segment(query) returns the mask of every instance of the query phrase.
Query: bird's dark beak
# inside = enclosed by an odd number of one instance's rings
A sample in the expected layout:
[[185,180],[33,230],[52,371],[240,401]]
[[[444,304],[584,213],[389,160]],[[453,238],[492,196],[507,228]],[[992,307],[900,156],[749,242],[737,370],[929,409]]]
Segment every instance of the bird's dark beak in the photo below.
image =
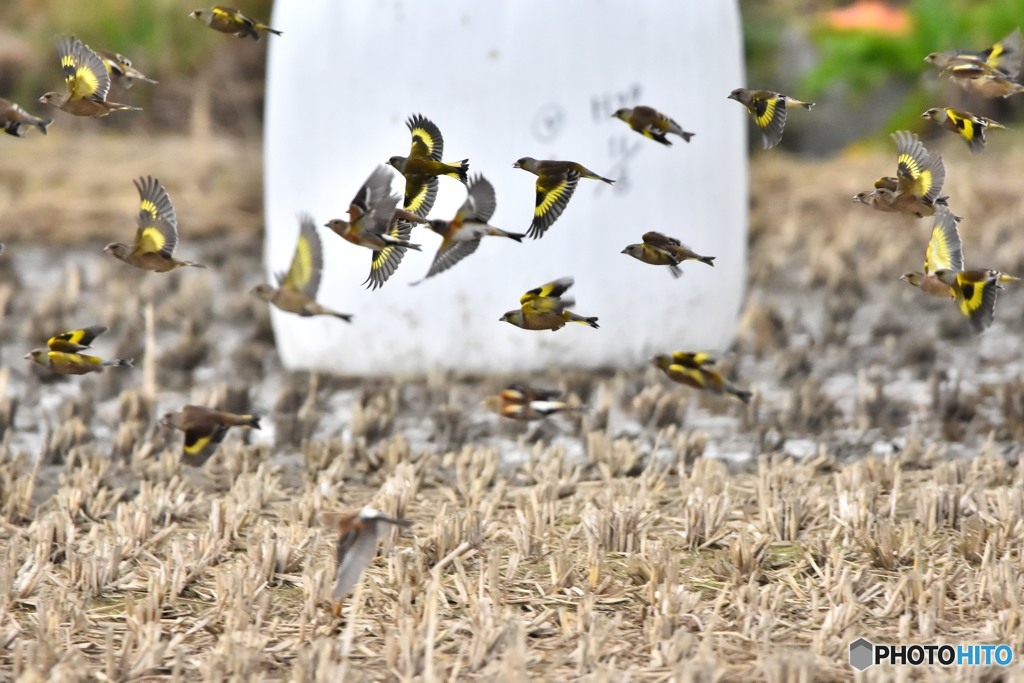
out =
[[626,254],[628,251],[628,247],[626,248],[625,248],[619,253]]

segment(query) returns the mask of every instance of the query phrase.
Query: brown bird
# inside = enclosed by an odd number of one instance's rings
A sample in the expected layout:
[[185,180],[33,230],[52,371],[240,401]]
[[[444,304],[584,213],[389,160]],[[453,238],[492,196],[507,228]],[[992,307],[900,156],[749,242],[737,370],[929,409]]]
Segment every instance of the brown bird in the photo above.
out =
[[68,375],[79,375],[95,372],[101,372],[106,367],[133,367],[131,359],[118,359],[104,360],[98,357],[80,353],[83,349],[88,349],[95,338],[107,330],[106,326],[91,326],[55,335],[48,340],[47,347],[30,351],[24,358],[31,360],[57,374]]
[[764,149],[774,148],[781,141],[787,117],[787,103],[805,108],[809,110],[813,107],[814,103],[800,101],[779,93],[765,90],[750,90],[743,88],[736,88],[727,97],[744,105],[762,132]]
[[134,67],[132,61],[123,54],[102,50],[95,51],[102,61],[111,79],[118,82],[126,88],[132,88],[135,79],[157,85],[158,81],[148,77]]
[[442,162],[444,141],[439,129],[433,122],[417,113],[406,122],[412,137],[411,149],[408,157],[393,156],[387,161],[406,178],[406,184],[403,209],[422,217],[427,216],[435,201],[438,188],[438,176],[448,176],[457,179],[465,185],[468,184],[469,160],[465,159],[452,163]]
[[956,220],[948,210],[943,208],[935,213],[935,221],[927,249],[923,272],[904,273],[900,278],[930,295],[947,298],[954,298],[955,294],[951,286],[938,279],[935,273],[940,270],[962,271],[964,263],[961,239],[958,232]]
[[935,276],[943,283],[950,286],[959,309],[964,316],[968,318],[975,332],[980,334],[993,323],[995,306],[999,290],[1003,289],[1000,282],[1019,281],[1019,278],[990,269],[982,269],[956,272],[952,270],[940,269],[935,272]]
[[538,389],[521,384],[511,384],[498,394],[486,397],[483,402],[484,407],[506,418],[523,421],[530,421],[540,419],[559,412],[580,410],[580,406],[574,403],[560,400],[562,393],[556,390],[550,390]]
[[559,330],[568,322],[581,323],[598,330],[598,317],[586,317],[567,310],[575,304],[575,299],[561,297],[574,283],[573,277],[564,277],[532,289],[523,294],[520,299],[520,308],[508,311],[498,319],[527,330]]
[[1004,128],[1006,127],[990,118],[973,114],[965,111],[948,108],[931,108],[922,113],[922,118],[929,118],[944,128],[958,134],[968,145],[972,152],[976,154],[982,152],[986,144],[985,133],[987,128]]
[[716,362],[710,354],[702,352],[697,353],[677,351],[670,355],[658,355],[652,358],[652,363],[661,370],[673,381],[690,386],[697,389],[706,390],[716,394],[727,393],[735,396],[745,403],[749,403],[752,397],[751,392],[737,388],[722,377],[722,375],[708,367]]
[[340,513],[321,513],[320,518],[322,523],[334,527],[339,534],[336,549],[337,568],[335,584],[332,593],[335,616],[340,615],[343,599],[352,593],[362,573],[375,557],[379,540],[387,531],[386,525],[409,527],[413,524],[407,520],[390,517],[371,507],[365,507],[358,512]]
[[98,54],[76,38],[66,36],[58,40],[57,47],[66,84],[66,92],[48,92],[38,100],[76,116],[89,117],[100,117],[108,115],[112,111],[123,110],[142,111],[139,108],[107,101],[111,82],[106,68]]
[[666,146],[671,146],[672,142],[667,138],[667,134],[675,134],[683,138],[687,143],[695,134],[683,130],[681,126],[668,116],[649,106],[639,105],[631,108],[620,108],[611,116],[622,120],[628,124],[631,129]]
[[9,135],[17,137],[23,137],[28,129],[32,127],[38,129],[41,134],[47,134],[47,129],[52,123],[54,119],[36,117],[30,114],[17,104],[0,97],[0,127]]
[[529,157],[522,157],[512,167],[522,169],[537,175],[534,217],[527,234],[534,239],[540,238],[561,215],[573,195],[580,178],[596,179],[612,185],[615,181],[597,174],[576,162],[551,160],[539,160]]
[[185,405],[180,412],[168,412],[161,417],[160,424],[165,427],[170,427],[184,432],[182,459],[189,466],[200,467],[212,456],[230,428],[236,426],[260,429],[260,415],[236,414],[195,405]]
[[[510,233],[488,224],[496,209],[495,191],[491,183],[481,175],[477,175],[470,181],[467,198],[452,220],[435,219],[428,221],[428,227],[444,239],[424,280],[447,270],[477,250],[484,236],[502,236],[520,243],[525,235],[521,233]],[[411,284],[418,284],[421,280]]]
[[189,16],[205,24],[212,29],[223,33],[232,34],[240,38],[250,37],[256,41],[260,40],[260,30],[281,36],[282,32],[249,18],[237,9],[220,6],[216,6],[210,9],[197,9],[190,13]]
[[378,166],[363,184],[351,202],[348,210],[349,220],[333,219],[324,225],[349,242],[372,250],[370,274],[364,282],[371,290],[381,287],[396,271],[408,249],[421,250],[420,245],[409,242],[413,223],[426,223],[425,219],[408,211],[397,209],[398,197],[391,194],[391,175],[384,166]]
[[287,273],[277,273],[278,288],[266,283],[257,286],[251,290],[252,294],[284,311],[294,313],[302,317],[309,317],[319,315],[330,315],[350,323],[353,315],[339,313],[323,306],[316,302],[323,264],[322,245],[312,217],[304,213],[300,218],[300,232],[291,264]]
[[931,53],[924,60],[935,65],[961,87],[975,95],[988,98],[1005,97],[1024,91],[1024,87],[1016,82],[1024,57],[1024,39],[1018,27],[1002,40],[979,52],[965,51],[950,51]]
[[134,244],[130,245],[115,242],[107,245],[103,250],[116,258],[137,268],[158,272],[168,272],[187,266],[202,268],[207,267],[195,262],[178,260],[172,257],[178,240],[176,213],[164,186],[155,178],[149,176],[133,181],[140,195],[140,206]]
[[897,145],[897,177],[881,177],[874,182],[875,189],[854,195],[853,200],[880,211],[905,213],[919,217],[934,215],[938,207],[948,207],[947,198],[939,196],[944,182],[945,171],[941,156],[929,153],[915,134],[905,131],[897,131],[892,136]]
[[653,265],[668,265],[672,276],[677,278],[683,274],[679,264],[687,260],[696,260],[713,267],[716,257],[700,255],[681,244],[679,240],[654,231],[649,231],[642,236],[643,244],[629,244],[621,253],[627,254],[645,263]]

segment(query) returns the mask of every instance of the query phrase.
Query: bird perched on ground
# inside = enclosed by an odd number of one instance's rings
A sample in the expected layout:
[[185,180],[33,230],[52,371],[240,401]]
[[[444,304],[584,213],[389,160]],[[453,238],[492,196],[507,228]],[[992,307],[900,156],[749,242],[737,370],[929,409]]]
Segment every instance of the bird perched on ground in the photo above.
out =
[[667,265],[673,277],[677,278],[682,275],[682,270],[678,267],[680,263],[687,260],[696,260],[713,267],[716,257],[700,255],[681,244],[679,240],[654,231],[648,231],[642,236],[643,244],[629,244],[621,253],[629,255],[645,263],[653,265]]
[[813,107],[814,103],[800,101],[779,93],[765,90],[750,90],[743,88],[736,88],[728,95],[728,99],[732,99],[744,105],[762,132],[764,149],[774,148],[781,141],[787,117],[787,104],[801,106],[808,110]]
[[940,269],[935,272],[935,276],[943,283],[949,286],[953,293],[958,307],[963,315],[969,319],[975,332],[980,333],[989,327],[994,319],[994,312],[998,290],[1002,289],[1001,282],[1018,281],[1019,278],[989,269],[983,269],[958,272],[950,269]]
[[95,51],[102,61],[111,79],[119,82],[126,88],[131,88],[135,80],[156,84],[159,82],[148,77],[133,67],[132,61],[123,54],[102,50]]
[[620,108],[612,116],[626,122],[631,129],[666,146],[671,146],[672,142],[667,138],[667,134],[674,134],[683,138],[687,143],[695,134],[683,130],[681,126],[668,116],[651,107],[639,105],[631,108]]
[[340,615],[343,599],[352,593],[362,573],[373,560],[377,553],[378,542],[388,529],[385,525],[407,527],[413,526],[410,521],[391,517],[371,507],[364,507],[359,512],[339,513],[321,513],[320,519],[323,524],[334,527],[339,534],[336,549],[337,565],[335,583],[332,593],[335,617]]
[[932,53],[925,57],[925,61],[933,64],[960,86],[973,94],[984,97],[1006,97],[1024,91],[1024,87],[1016,82],[1024,57],[1024,39],[1018,27],[1002,40],[979,52],[963,51],[949,51]]
[[260,30],[281,36],[282,32],[267,25],[248,18],[240,10],[221,6],[216,6],[210,9],[197,9],[190,13],[189,16],[204,23],[212,29],[223,33],[232,34],[242,39],[250,37],[257,41],[261,40]]
[[163,415],[159,422],[162,426],[177,429],[184,432],[182,459],[189,466],[200,467],[212,456],[230,428],[236,426],[260,429],[260,416],[248,414],[236,414],[195,405],[185,405],[180,412],[169,412]]
[[973,153],[980,153],[986,147],[985,130],[990,127],[995,128],[1004,128],[1006,127],[990,118],[973,114],[969,112],[948,108],[930,108],[922,114],[922,118],[930,119],[946,129],[956,133],[964,139]]
[[312,217],[303,213],[300,217],[300,233],[289,269],[286,273],[276,273],[278,288],[266,283],[258,285],[251,290],[252,294],[284,311],[294,313],[302,317],[309,317],[319,315],[329,315],[351,323],[352,315],[339,313],[323,306],[316,301],[323,265],[322,245]]
[[409,157],[391,156],[388,163],[402,174],[406,180],[403,209],[425,218],[435,202],[438,188],[438,176],[447,176],[457,179],[464,184],[468,184],[469,160],[465,159],[452,163],[442,162],[444,141],[439,129],[433,122],[418,113],[405,122],[413,137]]
[[525,235],[521,233],[510,233],[487,224],[496,210],[495,192],[491,183],[481,175],[477,175],[469,182],[467,198],[452,220],[434,219],[427,223],[429,228],[444,238],[424,280],[447,270],[463,259],[476,251],[483,237],[488,235],[507,237],[520,243]]
[[50,338],[47,343],[47,348],[34,349],[24,356],[54,373],[65,375],[81,375],[93,372],[101,372],[106,367],[133,367],[133,359],[116,359],[104,360],[98,357],[79,353],[83,350],[88,349],[95,338],[107,330],[105,326],[92,326],[59,334]]
[[958,272],[963,270],[963,261],[962,242],[957,229],[957,223],[949,210],[944,208],[936,212],[930,240],[927,248],[923,272],[914,272],[906,273],[900,278],[930,295],[951,298],[955,297],[953,289],[947,284],[938,279],[935,273],[940,270]]
[[391,175],[384,166],[378,166],[364,183],[349,205],[349,221],[333,219],[324,225],[349,242],[373,250],[370,272],[365,282],[371,290],[381,287],[397,269],[408,249],[421,250],[420,245],[409,243],[412,224],[427,222],[419,216],[408,211],[397,209],[398,197],[391,194]]
[[111,111],[126,110],[141,111],[141,108],[115,103],[107,101],[111,81],[103,61],[94,51],[73,36],[64,36],[57,41],[57,48],[66,85],[66,92],[48,92],[38,100],[76,116],[89,117],[100,117],[108,115]]
[[559,412],[568,411],[575,411],[581,409],[577,403],[560,400],[562,391],[538,389],[520,384],[511,384],[498,394],[486,397],[482,403],[484,407],[505,418],[523,421],[530,421],[540,419]]
[[0,126],[7,134],[17,137],[23,137],[29,128],[35,127],[43,135],[47,134],[47,129],[52,124],[53,119],[37,117],[30,114],[17,104],[0,97]]
[[854,195],[853,200],[885,212],[899,212],[917,216],[934,215],[937,207],[948,206],[946,197],[939,197],[944,181],[945,171],[941,156],[929,153],[915,134],[905,131],[897,131],[892,136],[897,146],[897,177],[882,177],[875,181],[875,189]]
[[546,160],[539,160],[529,157],[522,157],[512,167],[522,169],[537,175],[534,217],[527,234],[532,238],[539,239],[559,217],[565,209],[575,190],[580,178],[596,179],[611,185],[616,181],[601,176],[578,163],[566,161]]
[[737,388],[722,377],[722,375],[708,367],[717,361],[709,354],[704,352],[688,352],[678,351],[668,355],[658,355],[652,358],[652,363],[661,370],[673,381],[699,389],[719,394],[726,393],[733,395],[748,404],[752,397],[751,392]]
[[521,308],[506,312],[499,320],[504,321],[526,330],[558,330],[568,322],[582,323],[596,329],[599,327],[597,317],[583,317],[566,309],[575,305],[575,300],[571,298],[560,298],[574,283],[573,277],[564,277],[528,291],[520,298]]
[[109,244],[104,248],[105,252],[124,262],[137,268],[158,272],[168,272],[187,266],[203,268],[207,267],[195,262],[176,259],[172,256],[178,240],[176,213],[164,186],[155,177],[147,176],[133,181],[140,195],[140,206],[134,243],[130,245],[115,242]]

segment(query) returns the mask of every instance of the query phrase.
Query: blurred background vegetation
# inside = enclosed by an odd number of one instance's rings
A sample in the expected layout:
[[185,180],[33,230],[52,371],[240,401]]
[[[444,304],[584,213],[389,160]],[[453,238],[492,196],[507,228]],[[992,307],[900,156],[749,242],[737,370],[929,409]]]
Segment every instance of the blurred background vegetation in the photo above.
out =
[[[982,49],[1012,31],[1024,19],[1024,0],[739,0],[743,15],[749,86],[777,90],[819,103],[812,115],[790,117],[783,145],[790,149],[825,154],[866,139],[888,144],[887,132],[905,127],[932,136],[939,130],[919,117],[930,106],[955,106],[1007,122],[1015,119],[1019,106],[1012,100],[977,100],[946,80],[921,60],[929,52],[951,48]],[[151,114],[145,117],[111,116],[101,122],[104,130],[187,131],[198,122],[220,133],[259,137],[262,113],[266,41],[241,41],[203,29],[186,15],[201,4],[193,0],[0,0],[0,95],[15,100],[37,114],[44,108],[35,101],[41,93],[61,85],[52,42],[57,35],[72,33],[93,47],[121,52],[131,58],[140,70],[161,82],[156,87],[138,83],[131,91],[112,93],[115,100],[144,107]],[[234,4],[251,17],[270,19],[273,0],[236,0]],[[84,124],[63,116],[61,126]]]
[[784,144],[792,148],[826,153],[868,137],[888,143],[887,132],[906,128],[932,137],[940,130],[920,118],[921,113],[932,106],[951,106],[1004,121],[1015,119],[1020,107],[1014,100],[987,100],[973,97],[938,74],[923,58],[931,52],[949,49],[981,50],[1007,35],[1024,21],[1024,0],[802,0],[741,0],[749,83],[754,87],[783,91],[800,99],[816,101],[815,116],[789,118]]
[[[208,30],[187,15],[194,9],[207,6],[200,0],[0,0],[0,96],[16,101],[37,115],[46,107],[35,102],[41,94],[62,85],[54,47],[55,37],[71,33],[92,47],[121,53],[130,58],[137,69],[160,82],[158,86],[138,82],[130,91],[111,91],[113,100],[146,108],[148,117],[110,116],[99,125],[111,130],[139,130],[188,131],[197,114],[212,121],[219,131],[258,137],[263,108],[263,90],[267,41],[243,41]],[[254,18],[269,21],[273,0],[237,0],[232,4]],[[61,126],[81,123],[61,120]]]

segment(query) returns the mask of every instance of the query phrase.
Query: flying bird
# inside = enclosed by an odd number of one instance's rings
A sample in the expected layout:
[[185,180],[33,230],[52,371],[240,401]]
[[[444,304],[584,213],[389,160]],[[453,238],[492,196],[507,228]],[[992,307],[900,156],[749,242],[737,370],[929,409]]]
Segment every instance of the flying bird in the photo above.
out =
[[527,233],[531,238],[539,239],[561,215],[573,195],[580,178],[584,178],[600,180],[608,184],[614,184],[614,180],[599,175],[576,162],[551,160],[539,160],[529,157],[522,157],[513,166],[537,175],[534,217]]
[[522,384],[511,384],[499,393],[485,398],[482,403],[485,408],[503,417],[521,421],[530,421],[540,419],[559,412],[580,410],[580,407],[575,403],[561,400],[562,392],[555,390],[538,389]]
[[764,149],[774,148],[781,141],[787,117],[787,104],[799,106],[809,110],[813,107],[814,103],[800,101],[780,93],[764,90],[750,90],[742,88],[736,88],[727,97],[744,105],[758,126],[762,133]]
[[976,154],[983,151],[986,143],[985,132],[987,128],[1004,128],[1006,127],[990,118],[973,114],[965,111],[948,108],[930,108],[922,114],[922,118],[930,119],[942,127],[957,134],[965,141],[972,152]]
[[882,177],[875,181],[874,190],[854,194],[853,200],[884,212],[899,212],[919,217],[934,215],[938,208],[948,207],[947,197],[940,197],[945,176],[945,168],[940,156],[928,152],[915,134],[905,131],[897,131],[892,136],[897,145],[897,175]]
[[906,273],[899,278],[931,295],[941,297],[954,298],[955,294],[951,286],[938,279],[935,273],[940,270],[959,272],[963,270],[964,263],[961,239],[957,227],[957,222],[948,210],[944,209],[936,212],[930,240],[927,248],[923,272],[914,272]]
[[612,116],[626,122],[631,129],[646,137],[668,146],[672,146],[672,141],[667,138],[667,134],[674,134],[682,138],[687,143],[696,134],[684,131],[677,122],[654,108],[647,106],[639,105],[634,107],[618,109]]
[[342,600],[353,592],[363,572],[373,560],[377,553],[378,542],[388,529],[387,525],[403,527],[409,527],[413,524],[407,520],[390,517],[372,507],[365,507],[357,512],[341,513],[321,513],[320,518],[323,524],[334,527],[339,535],[336,547],[337,566],[332,594],[335,616],[340,615]]
[[133,367],[133,361],[129,359],[115,359],[105,360],[99,357],[83,354],[82,350],[88,349],[95,338],[107,330],[106,326],[92,326],[55,335],[48,340],[46,348],[34,349],[24,356],[54,373],[64,375],[81,375],[101,371],[106,367]]
[[465,159],[452,163],[442,162],[444,141],[439,129],[433,122],[418,113],[405,122],[411,133],[412,141],[409,157],[393,156],[386,162],[405,176],[406,182],[403,209],[422,217],[426,217],[435,202],[438,189],[438,176],[447,176],[457,179],[464,184],[468,184],[469,160]]
[[277,287],[267,283],[259,284],[251,290],[251,294],[283,311],[294,313],[302,317],[309,317],[319,315],[329,315],[350,323],[353,315],[340,313],[321,305],[316,301],[323,265],[322,245],[313,218],[307,214],[301,214],[300,219],[300,231],[291,263],[287,273],[276,273]]
[[102,61],[111,79],[119,82],[126,88],[132,88],[135,79],[157,85],[158,81],[148,77],[134,67],[132,61],[122,54],[103,50],[95,50]]
[[925,61],[936,66],[962,88],[973,94],[986,98],[1005,97],[1024,91],[1024,86],[1020,85],[1016,80],[1024,60],[1024,39],[1018,27],[1002,40],[979,52],[965,51],[956,51],[934,52],[925,57]]
[[42,134],[46,136],[48,127],[52,124],[53,119],[37,117],[30,114],[16,103],[0,98],[0,127],[9,135],[23,138],[28,129],[35,128]]
[[574,283],[573,277],[564,277],[528,291],[520,298],[521,307],[507,312],[499,319],[526,330],[548,330],[555,331],[562,328],[567,322],[581,323],[596,329],[599,327],[597,317],[583,317],[567,309],[575,305],[575,299],[561,297]]
[[260,416],[249,414],[236,414],[196,405],[186,405],[180,411],[165,413],[159,421],[162,426],[184,431],[182,459],[189,466],[200,467],[213,455],[230,428],[236,426],[260,429]]
[[703,352],[691,352],[677,351],[669,355],[658,355],[652,358],[652,363],[674,382],[718,394],[726,393],[734,396],[745,403],[749,403],[753,393],[738,388],[708,366],[714,365],[716,361],[710,354]]
[[282,32],[262,23],[252,20],[237,9],[220,6],[216,6],[210,9],[197,9],[190,13],[189,16],[205,24],[212,29],[223,33],[232,34],[243,39],[249,37],[256,41],[261,39],[260,31],[268,32],[281,36]]
[[133,181],[140,195],[139,213],[134,243],[130,245],[116,242],[110,243],[104,248],[105,252],[124,262],[137,268],[158,272],[169,272],[185,266],[205,268],[203,264],[175,259],[173,255],[178,239],[176,212],[165,188],[155,177],[147,176]]
[[469,182],[467,198],[451,221],[440,219],[430,220],[427,224],[430,229],[442,236],[443,240],[424,280],[447,270],[477,250],[483,237],[488,235],[506,237],[520,243],[525,234],[507,232],[488,224],[496,209],[495,191],[491,183],[481,175],[477,175]]
[[420,245],[409,242],[413,223],[426,223],[425,219],[413,213],[397,208],[398,196],[391,194],[391,175],[384,166],[378,166],[363,184],[349,206],[349,220],[333,219],[324,225],[349,242],[373,250],[370,272],[364,283],[372,290],[381,287],[394,273],[402,261],[408,249],[421,250]]
[[648,231],[642,236],[643,244],[630,244],[621,252],[631,256],[645,263],[653,265],[667,265],[673,277],[677,278],[683,274],[679,264],[687,260],[696,260],[713,267],[716,257],[700,255],[681,244],[679,240],[654,231]]
[[107,101],[111,81],[103,61],[94,51],[73,36],[65,36],[58,40],[57,47],[66,86],[65,92],[48,92],[38,100],[76,116],[89,117],[100,117],[108,115],[111,111],[126,110],[141,111],[140,108]]

